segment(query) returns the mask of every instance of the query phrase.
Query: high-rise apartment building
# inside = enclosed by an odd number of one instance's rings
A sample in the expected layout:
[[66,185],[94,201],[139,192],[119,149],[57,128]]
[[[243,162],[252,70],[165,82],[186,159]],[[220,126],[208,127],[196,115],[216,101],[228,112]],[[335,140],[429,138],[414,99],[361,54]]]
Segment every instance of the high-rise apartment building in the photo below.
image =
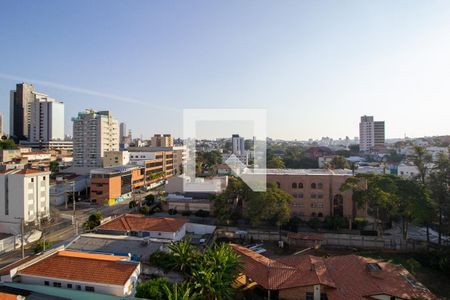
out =
[[89,109],[79,113],[77,117],[72,119],[73,123],[73,168],[89,168],[102,167],[102,160],[104,152],[109,151],[119,151],[119,128],[118,121],[112,117],[112,114],[108,111],[96,111]]
[[4,135],[3,122],[3,115],[0,111],[0,138]]
[[380,149],[384,147],[385,143],[385,121],[374,121],[373,116],[362,116],[359,126],[360,134],[359,140],[360,144],[360,151],[369,151],[375,149]]
[[233,154],[238,155],[244,155],[246,154],[245,147],[245,141],[243,137],[241,137],[237,134],[233,134],[232,137],[232,150]]
[[151,147],[173,147],[173,137],[169,134],[162,134],[164,135],[159,134],[155,134],[151,139]]
[[127,128],[126,124],[122,122],[121,124],[120,122],[120,143],[124,143],[124,141],[127,136]]
[[30,114],[29,137],[29,142],[46,142],[58,140],[64,140],[64,103],[56,101],[55,99],[49,98],[46,94],[35,93],[35,100],[30,103]]
[[33,85],[25,83],[21,83],[16,85],[16,90],[12,90],[10,93],[10,135],[19,140],[27,140],[29,133],[30,116],[31,108],[30,103],[35,100],[35,96],[34,89]]

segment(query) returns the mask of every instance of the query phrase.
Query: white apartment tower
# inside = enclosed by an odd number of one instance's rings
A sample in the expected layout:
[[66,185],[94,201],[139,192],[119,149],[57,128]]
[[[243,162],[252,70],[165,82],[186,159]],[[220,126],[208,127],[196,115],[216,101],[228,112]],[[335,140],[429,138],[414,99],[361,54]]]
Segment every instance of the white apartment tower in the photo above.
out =
[[244,137],[241,137],[237,134],[233,134],[232,137],[232,150],[233,154],[238,155],[244,155],[246,154],[245,147],[245,142]]
[[375,149],[379,149],[384,148],[385,142],[385,121],[374,121],[373,116],[362,116],[359,126],[360,134],[359,138],[360,146],[360,151],[364,152],[369,151]]
[[102,159],[105,151],[119,151],[119,128],[118,121],[112,117],[112,114],[108,111],[99,111],[97,112],[91,109],[87,110],[79,113],[77,117],[72,119],[73,121],[73,166],[75,169],[80,168],[95,168],[102,167]]
[[41,220],[50,217],[49,194],[49,190],[50,172],[28,169],[20,170],[16,169],[0,172],[0,232],[15,234],[20,233],[20,225],[23,219],[25,224],[33,223],[38,224]]
[[48,97],[47,95],[39,93],[35,93],[35,101],[31,102],[30,105],[31,109],[30,114],[29,139],[30,142],[46,142],[60,140],[64,140],[64,103],[60,102]]

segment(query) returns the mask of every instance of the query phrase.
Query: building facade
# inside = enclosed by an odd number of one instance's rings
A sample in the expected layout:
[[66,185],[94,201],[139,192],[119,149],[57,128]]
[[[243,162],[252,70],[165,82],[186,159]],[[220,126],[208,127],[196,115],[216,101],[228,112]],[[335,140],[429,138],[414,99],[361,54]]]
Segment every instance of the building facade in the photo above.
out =
[[359,138],[360,144],[360,151],[364,152],[376,149],[380,149],[384,148],[385,144],[385,121],[374,121],[374,116],[362,116],[360,121],[359,128],[360,134]]
[[38,224],[41,220],[50,217],[49,196],[49,190],[50,172],[46,172],[30,169],[19,170],[15,169],[13,170],[0,171],[0,232],[13,233],[17,234],[20,230],[20,222],[23,220],[25,224],[32,223]]
[[30,105],[30,115],[29,138],[29,142],[46,142],[54,140],[64,140],[64,103],[56,101],[55,99],[49,98],[47,95],[35,93],[35,100]]
[[127,151],[108,151],[104,153],[103,162],[103,166],[104,168],[127,165],[130,161],[130,153]]
[[232,137],[232,153],[236,155],[244,155],[246,154],[245,147],[245,142],[244,137],[241,137],[237,134],[233,134]]
[[335,216],[346,217],[350,219],[354,216],[366,216],[366,209],[358,209],[354,212],[354,207],[352,199],[352,191],[341,192],[340,188],[347,178],[353,175],[351,170],[335,170],[313,169],[267,169],[267,182],[275,184],[284,191],[292,196],[292,200],[290,206],[292,214],[307,220],[313,218],[324,218],[328,216]]
[[72,119],[73,121],[73,164],[74,168],[97,168],[102,166],[102,161],[105,151],[119,151],[119,130],[117,120],[113,118],[111,113],[108,111],[96,111],[90,109],[79,113],[77,117]]
[[159,134],[155,134],[151,139],[151,147],[173,147],[173,137],[169,134],[162,134],[164,135]]
[[33,85],[25,83],[21,83],[16,85],[16,90],[12,90],[10,93],[10,135],[16,138],[16,140],[27,140],[29,132],[30,116],[31,109],[30,105],[34,100],[35,98]]

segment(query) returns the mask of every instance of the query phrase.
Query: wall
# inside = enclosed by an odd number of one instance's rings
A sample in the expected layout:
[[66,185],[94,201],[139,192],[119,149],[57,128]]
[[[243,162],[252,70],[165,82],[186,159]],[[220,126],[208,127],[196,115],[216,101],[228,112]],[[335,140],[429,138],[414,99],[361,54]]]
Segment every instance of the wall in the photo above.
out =
[[186,226],[186,231],[188,232],[192,232],[196,234],[202,234],[200,235],[207,234],[211,234],[215,231],[216,227],[217,226],[199,224],[195,223],[187,223]]

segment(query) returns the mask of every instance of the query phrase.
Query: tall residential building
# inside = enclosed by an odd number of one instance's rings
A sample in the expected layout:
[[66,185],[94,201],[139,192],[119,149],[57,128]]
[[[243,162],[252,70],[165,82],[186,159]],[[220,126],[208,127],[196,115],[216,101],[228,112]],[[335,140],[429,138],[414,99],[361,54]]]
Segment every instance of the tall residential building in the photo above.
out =
[[14,137],[18,140],[27,140],[29,134],[30,114],[31,110],[30,103],[35,100],[35,96],[34,89],[33,85],[25,83],[21,83],[16,85],[16,90],[12,90],[10,93],[10,135]]
[[73,123],[73,168],[89,168],[102,167],[102,159],[105,151],[119,151],[119,128],[118,121],[112,117],[112,114],[108,111],[95,111],[91,109],[88,109],[83,112],[79,112],[77,117],[72,119]]
[[244,155],[246,154],[245,147],[245,141],[243,137],[241,137],[237,134],[233,134],[232,137],[232,150],[233,154],[238,155]]
[[122,122],[121,124],[120,122],[120,143],[124,143],[124,141],[127,135],[127,128],[126,124]]
[[64,103],[56,101],[55,99],[49,98],[46,94],[35,93],[35,101],[31,102],[30,105],[31,109],[30,114],[29,139],[30,142],[47,142],[57,140],[64,140]]
[[0,138],[4,135],[3,126],[3,115],[0,111]]
[[360,151],[369,151],[373,149],[379,149],[384,147],[385,143],[385,125],[384,121],[374,121],[373,116],[362,116],[359,126],[360,134],[359,138],[360,144]]
[[22,219],[26,223],[39,223],[43,218],[48,218],[50,214],[49,199],[49,190],[50,172],[41,171],[32,169],[25,169],[21,170],[15,169],[0,172],[0,232],[15,234],[20,233],[20,224]]
[[151,147],[173,147],[173,139],[171,135],[169,134],[162,134],[164,135],[159,134],[155,134],[151,139]]

